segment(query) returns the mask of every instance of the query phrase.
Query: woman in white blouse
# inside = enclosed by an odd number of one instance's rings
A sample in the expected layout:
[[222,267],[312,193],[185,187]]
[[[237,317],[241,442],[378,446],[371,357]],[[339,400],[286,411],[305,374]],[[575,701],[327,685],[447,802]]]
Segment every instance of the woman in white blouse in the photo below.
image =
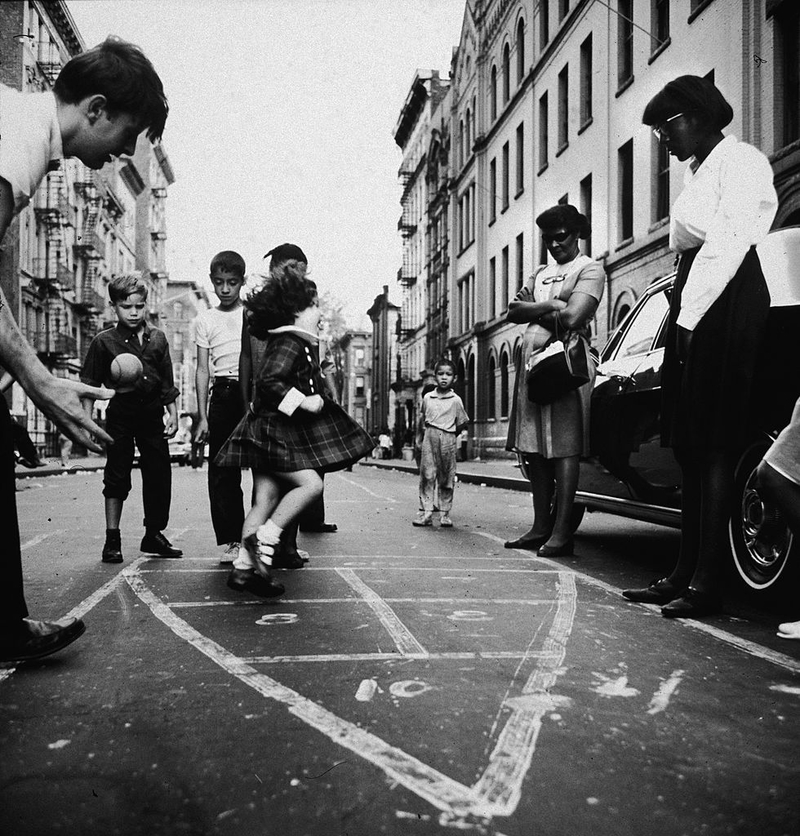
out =
[[681,255],[672,298],[662,374],[662,445],[672,447],[682,471],[682,534],[678,562],[669,576],[653,582],[645,589],[624,590],[623,595],[630,600],[662,605],[662,615],[669,617],[703,617],[721,609],[719,586],[721,568],[729,549],[727,527],[732,499],[736,455],[746,438],[754,407],[752,395],[756,361],[765,331],[770,299],[755,247],[767,234],[778,208],[772,170],[766,157],[757,149],[721,132],[734,118],[730,105],[710,80],[695,76],[682,76],[668,83],[648,104],[642,117],[674,158],[689,162],[684,178],[684,189],[675,201],[670,218],[670,248]]

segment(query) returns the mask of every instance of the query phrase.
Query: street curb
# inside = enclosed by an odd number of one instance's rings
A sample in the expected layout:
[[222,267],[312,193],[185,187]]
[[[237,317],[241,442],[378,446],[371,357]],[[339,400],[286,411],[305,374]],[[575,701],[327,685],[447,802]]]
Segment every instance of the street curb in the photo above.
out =
[[[458,481],[462,483],[480,485],[524,492],[530,492],[530,484],[528,480],[521,477],[507,477],[489,474],[457,470]],[[377,460],[364,460],[358,463],[362,466],[398,471],[418,475],[418,466],[413,462]],[[467,468],[469,463],[464,463]]]

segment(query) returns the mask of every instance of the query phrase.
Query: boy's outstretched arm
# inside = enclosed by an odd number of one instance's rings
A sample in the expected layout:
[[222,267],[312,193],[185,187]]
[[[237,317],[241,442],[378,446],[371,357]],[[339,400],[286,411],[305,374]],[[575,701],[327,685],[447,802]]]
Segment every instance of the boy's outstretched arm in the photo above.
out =
[[[112,441],[111,437],[93,421],[81,402],[84,398],[109,400],[114,394],[113,390],[94,387],[72,380],[55,377],[40,361],[20,330],[4,295],[0,288],[0,362],[19,383],[37,407],[69,437],[96,452],[101,452],[102,448],[95,439],[108,443]],[[8,229],[13,213],[13,205],[10,184],[0,177],[0,242]]]

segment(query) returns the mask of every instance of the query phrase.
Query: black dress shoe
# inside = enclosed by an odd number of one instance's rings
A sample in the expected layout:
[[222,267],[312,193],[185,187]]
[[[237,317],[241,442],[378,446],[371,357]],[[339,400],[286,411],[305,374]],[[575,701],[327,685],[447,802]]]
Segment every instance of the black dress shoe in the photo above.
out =
[[121,546],[119,543],[111,542],[107,540],[103,546],[101,561],[105,563],[119,563],[123,562],[123,555],[121,550]]
[[661,608],[661,614],[668,618],[700,618],[718,613],[722,607],[721,599],[718,595],[698,590],[690,586],[682,594]]
[[285,588],[282,584],[274,582],[271,578],[267,579],[258,574],[254,569],[239,569],[234,567],[229,574],[227,581],[227,586],[235,591],[248,592],[257,596],[267,598],[277,597],[285,593]]
[[527,538],[522,537],[509,541],[505,541],[504,548],[509,549],[521,549],[536,550],[541,546],[549,539],[550,535],[535,536]]
[[657,580],[652,581],[647,588],[641,589],[628,589],[622,591],[622,595],[628,600],[641,603],[646,603],[658,605],[664,605],[681,595],[685,588],[677,585],[667,578],[662,578]]
[[325,523],[318,523],[320,524],[304,525],[300,525],[299,530],[306,533],[333,533],[339,530],[337,524]]
[[574,553],[574,542],[571,538],[561,546],[549,546],[546,544],[541,545],[537,552],[538,556],[545,557],[561,557],[572,556]]
[[26,618],[0,639],[0,662],[21,662],[39,659],[61,650],[82,635],[86,626],[82,620],[74,618],[63,619],[51,622],[41,621]]
[[272,564],[272,568],[276,569],[291,570],[302,568],[305,566],[305,562],[297,552],[291,552],[281,551],[277,556],[273,558]]
[[146,533],[141,542],[140,549],[142,552],[160,557],[169,558],[179,558],[183,556],[182,550],[173,547],[162,531],[154,534]]

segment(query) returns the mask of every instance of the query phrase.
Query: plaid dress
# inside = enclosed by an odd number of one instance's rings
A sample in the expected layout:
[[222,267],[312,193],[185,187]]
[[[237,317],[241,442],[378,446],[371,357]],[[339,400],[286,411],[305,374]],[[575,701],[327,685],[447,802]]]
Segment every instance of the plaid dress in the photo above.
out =
[[[247,413],[222,447],[214,461],[219,466],[249,467],[256,471],[275,472],[293,472],[310,469],[325,472],[346,468],[374,449],[374,441],[342,408],[325,396],[316,343],[312,336],[298,330],[282,329],[269,337],[255,383],[254,400]],[[294,397],[323,394],[324,406],[320,413],[314,414],[298,408],[290,408]]]

